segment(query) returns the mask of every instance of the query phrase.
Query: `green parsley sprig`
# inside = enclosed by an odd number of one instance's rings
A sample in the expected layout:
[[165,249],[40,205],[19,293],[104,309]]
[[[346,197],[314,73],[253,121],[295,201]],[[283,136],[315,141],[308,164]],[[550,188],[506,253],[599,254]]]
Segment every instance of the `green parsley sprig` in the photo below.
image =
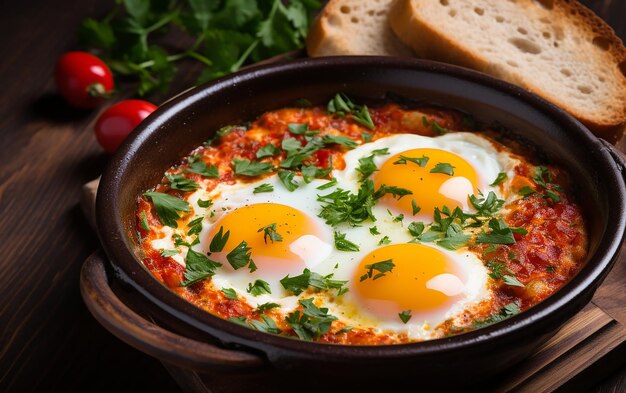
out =
[[[320,0],[220,0],[212,1],[190,0],[155,1],[147,0],[117,0],[115,7],[105,18],[99,20],[88,18],[83,21],[78,35],[84,46],[97,51],[118,77],[123,76],[137,82],[136,92],[141,96],[157,91],[165,94],[176,74],[176,63],[186,58],[203,66],[196,83],[201,83],[236,71],[245,65],[303,47],[310,23],[315,13],[321,6]],[[165,43],[174,39],[178,43],[189,43],[173,48]]]

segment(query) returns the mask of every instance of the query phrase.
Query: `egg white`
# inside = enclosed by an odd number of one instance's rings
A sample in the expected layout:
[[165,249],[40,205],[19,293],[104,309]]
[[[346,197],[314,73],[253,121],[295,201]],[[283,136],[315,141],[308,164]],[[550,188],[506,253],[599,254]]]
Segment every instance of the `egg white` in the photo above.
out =
[[[371,155],[374,150],[388,148],[389,155],[375,156],[374,161],[379,169],[384,161],[395,154],[418,148],[435,148],[449,151],[460,156],[473,166],[479,177],[479,187],[484,194],[492,190],[502,198],[501,187],[489,186],[501,172],[506,172],[511,179],[518,160],[505,151],[498,151],[490,141],[472,133],[456,132],[433,138],[410,134],[397,134],[362,145],[344,154],[345,169],[333,171],[332,176],[337,180],[337,184],[325,190],[316,189],[321,185],[326,184],[328,180],[316,179],[307,185],[299,175],[293,179],[301,186],[290,193],[276,175],[251,183],[220,184],[210,192],[200,188],[187,198],[195,217],[204,216],[200,244],[194,245],[194,250],[207,254],[209,250],[207,235],[221,217],[239,207],[259,203],[277,203],[293,207],[304,213],[322,228],[321,240],[329,246],[324,259],[308,266],[311,270],[324,276],[332,273],[336,280],[352,280],[357,266],[364,257],[378,247],[383,236],[387,236],[392,243],[405,243],[413,239],[407,230],[407,225],[419,218],[405,214],[403,219],[397,219],[397,213],[379,205],[373,207],[376,222],[366,222],[357,227],[341,224],[333,228],[318,217],[321,207],[318,196],[328,194],[340,188],[355,193],[359,187],[358,159]],[[433,246],[450,258],[464,271],[467,277],[463,299],[448,309],[440,310],[427,318],[413,317],[406,325],[399,320],[383,320],[361,308],[353,290],[337,297],[335,291],[312,294],[306,291],[299,296],[294,295],[284,289],[279,281],[282,277],[266,277],[259,271],[251,273],[246,268],[235,271],[220,267],[212,278],[212,284],[217,290],[232,288],[253,307],[268,302],[278,303],[285,315],[297,307],[299,299],[315,296],[323,299],[324,307],[329,307],[329,313],[353,327],[374,327],[379,330],[405,334],[414,339],[422,340],[433,338],[433,328],[445,320],[460,315],[466,310],[491,297],[487,282],[487,270],[475,255],[463,249],[452,251]],[[172,234],[177,232],[185,239],[190,240],[183,229],[173,230],[167,227],[162,227],[160,234],[151,244],[154,249],[174,249]],[[360,247],[358,252],[337,251],[333,243],[333,231],[346,234],[346,238]],[[270,283],[271,293],[253,297],[245,288],[256,279],[261,279]],[[252,190],[265,182],[274,186],[274,192],[254,194]],[[198,206],[199,199],[213,201],[213,205],[207,208]],[[184,266],[184,253],[172,256],[180,264]],[[370,230],[375,225],[381,235],[371,235]],[[301,271],[291,271],[290,276],[301,274]]]

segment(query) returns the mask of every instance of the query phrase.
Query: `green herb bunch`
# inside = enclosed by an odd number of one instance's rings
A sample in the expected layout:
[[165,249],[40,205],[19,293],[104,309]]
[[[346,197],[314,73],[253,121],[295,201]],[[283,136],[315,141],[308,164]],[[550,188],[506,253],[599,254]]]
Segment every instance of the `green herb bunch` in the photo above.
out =
[[202,83],[238,70],[245,64],[255,62],[303,47],[311,19],[322,3],[318,0],[117,0],[113,9],[103,20],[85,19],[80,28],[79,36],[83,45],[96,50],[117,76],[125,76],[138,82],[136,92],[140,97],[153,92],[166,93],[176,72],[176,62],[183,59],[191,59],[203,65],[196,83]]

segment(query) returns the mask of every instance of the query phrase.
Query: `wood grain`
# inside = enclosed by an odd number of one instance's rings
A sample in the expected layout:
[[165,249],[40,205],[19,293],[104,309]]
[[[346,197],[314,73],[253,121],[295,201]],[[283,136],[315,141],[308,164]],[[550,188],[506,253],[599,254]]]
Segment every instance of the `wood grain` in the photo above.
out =
[[[0,392],[104,392],[181,391],[158,361],[129,347],[104,330],[87,311],[80,297],[78,280],[81,264],[98,246],[98,239],[89,227],[78,206],[82,185],[99,176],[107,160],[95,142],[92,130],[94,120],[99,111],[76,111],[66,106],[55,94],[51,76],[55,60],[62,52],[77,49],[76,30],[83,17],[101,17],[112,8],[114,1],[80,0],[47,1],[32,0],[18,2],[0,1],[0,84],[3,90],[0,99],[0,235],[2,242],[0,289]],[[611,293],[625,293],[626,264],[620,264],[606,280],[613,288],[599,291],[594,301],[612,317],[623,323],[626,307],[623,301],[614,298]],[[612,25],[622,38],[626,37],[626,2],[619,0],[586,0],[587,4]],[[601,392],[624,391],[626,386],[626,368],[594,388]],[[183,90],[193,84],[194,74],[184,65],[170,94]],[[149,97],[158,105],[164,98]],[[592,375],[589,380],[595,384],[598,379]]]

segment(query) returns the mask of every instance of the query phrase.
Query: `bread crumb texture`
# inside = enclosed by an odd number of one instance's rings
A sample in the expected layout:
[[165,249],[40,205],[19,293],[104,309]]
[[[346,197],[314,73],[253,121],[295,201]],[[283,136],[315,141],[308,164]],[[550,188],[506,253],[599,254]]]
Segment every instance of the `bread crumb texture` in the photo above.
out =
[[330,0],[312,25],[308,35],[307,44],[307,50],[310,57],[345,55],[376,55],[399,56],[411,56],[411,50],[395,37],[388,23],[388,10],[393,0]]
[[575,1],[565,0],[398,0],[390,12],[389,22],[400,39],[414,50],[418,56],[457,64],[479,70],[522,86],[544,97],[570,112],[596,133],[614,142],[621,137],[626,123],[626,48],[610,27],[591,11]]

